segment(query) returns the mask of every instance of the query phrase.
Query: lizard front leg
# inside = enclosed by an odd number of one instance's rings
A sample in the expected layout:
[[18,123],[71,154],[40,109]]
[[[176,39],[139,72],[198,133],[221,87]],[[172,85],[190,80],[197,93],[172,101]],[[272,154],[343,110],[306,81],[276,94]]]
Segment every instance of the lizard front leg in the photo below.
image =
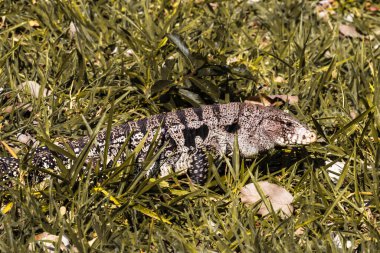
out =
[[202,185],[207,181],[208,171],[208,162],[206,153],[202,150],[194,150],[196,151],[181,152],[175,153],[164,159],[164,163],[160,164],[159,167],[160,173],[160,177],[166,176],[172,173],[176,173],[178,175],[187,174],[194,183]]
[[205,152],[203,150],[199,149],[190,155],[191,162],[187,172],[188,175],[192,181],[193,182],[200,185],[204,185],[206,183],[207,179],[209,166],[207,156]]

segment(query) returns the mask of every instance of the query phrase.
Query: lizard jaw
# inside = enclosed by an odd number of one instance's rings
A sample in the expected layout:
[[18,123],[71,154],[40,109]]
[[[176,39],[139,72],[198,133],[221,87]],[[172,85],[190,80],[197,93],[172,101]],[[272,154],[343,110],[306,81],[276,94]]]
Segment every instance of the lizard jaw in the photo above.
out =
[[299,128],[298,130],[293,133],[288,133],[285,137],[280,137],[278,141],[279,146],[280,145],[304,145],[313,143],[317,140],[317,136],[316,133],[306,128]]
[[290,139],[289,137],[290,143],[291,144],[300,144],[304,145],[305,144],[309,144],[314,142],[317,140],[317,136],[315,132],[308,130],[310,129],[304,128],[299,128],[293,136],[292,135]]

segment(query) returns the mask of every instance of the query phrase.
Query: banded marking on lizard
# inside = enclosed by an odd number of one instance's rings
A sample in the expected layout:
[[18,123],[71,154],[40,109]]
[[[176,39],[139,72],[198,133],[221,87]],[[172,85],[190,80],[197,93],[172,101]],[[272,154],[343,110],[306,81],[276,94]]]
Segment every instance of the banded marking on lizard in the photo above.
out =
[[[157,149],[166,143],[164,150],[154,165],[148,172],[148,176],[160,175],[165,176],[173,171],[187,173],[194,183],[203,184],[207,179],[208,162],[205,151],[211,151],[217,155],[224,154],[228,155],[233,146],[235,135],[237,136],[241,157],[251,157],[260,152],[266,151],[277,146],[282,146],[300,144],[308,144],[316,141],[316,134],[294,117],[278,109],[245,103],[230,103],[226,104],[207,105],[197,108],[190,108],[156,115],[135,121],[128,122],[122,125],[113,127],[111,131],[106,163],[109,165],[115,162],[116,155],[127,139],[128,134],[132,134],[127,148],[132,150],[138,145],[147,133],[147,140],[141,151],[136,158],[138,164],[143,162],[145,158],[156,131],[160,131],[157,140]],[[59,157],[65,165],[70,164],[70,159],[60,154],[55,154],[44,146],[36,149],[30,163],[37,168],[52,169],[57,169],[57,164],[55,156]],[[0,159],[0,181],[8,181],[20,175],[19,160],[12,158],[4,158]],[[104,155],[106,144],[106,130],[101,130],[96,138],[96,143],[89,152],[87,159],[101,161],[100,157]],[[84,137],[67,143],[77,156],[89,141],[89,137]],[[37,176],[37,182],[50,178],[42,173]],[[126,155],[124,151],[117,162],[124,162]],[[57,143],[60,147],[65,148],[64,143]]]

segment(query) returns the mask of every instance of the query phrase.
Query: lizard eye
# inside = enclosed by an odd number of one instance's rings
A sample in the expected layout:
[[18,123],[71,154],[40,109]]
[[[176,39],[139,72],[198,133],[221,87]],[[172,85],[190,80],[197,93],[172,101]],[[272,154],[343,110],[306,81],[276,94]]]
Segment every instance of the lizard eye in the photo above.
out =
[[292,125],[292,123],[290,122],[286,122],[286,126],[289,127],[293,126]]

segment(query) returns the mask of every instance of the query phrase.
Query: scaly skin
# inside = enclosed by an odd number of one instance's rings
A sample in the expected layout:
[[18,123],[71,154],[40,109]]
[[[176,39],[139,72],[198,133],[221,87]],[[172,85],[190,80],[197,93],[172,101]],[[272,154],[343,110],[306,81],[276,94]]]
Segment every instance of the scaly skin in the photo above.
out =
[[[133,150],[147,133],[147,139],[141,151],[137,156],[137,164],[141,164],[144,160],[155,135],[158,130],[156,150],[165,147],[159,159],[149,170],[147,176],[159,175],[164,176],[174,171],[188,174],[195,183],[203,184],[206,180],[208,167],[205,151],[212,151],[217,155],[230,153],[233,147],[235,135],[237,135],[241,157],[251,157],[260,152],[266,151],[276,146],[299,145],[309,144],[316,141],[316,134],[292,116],[275,108],[243,103],[229,103],[231,104],[209,105],[198,108],[190,108],[152,116],[141,120],[129,122],[112,128],[109,142],[107,161],[107,167],[116,162],[123,162],[127,154],[123,152],[118,161],[114,161],[116,155],[127,140],[127,136],[132,133],[131,138],[127,146],[129,150]],[[31,162],[34,167],[58,170],[55,157],[59,157],[65,165],[69,165],[71,160],[60,154],[54,154],[46,146],[35,149]],[[0,158],[0,180],[9,182],[10,179],[19,177],[19,160],[12,158]],[[100,156],[104,155],[106,144],[106,131],[104,130],[97,135],[95,143],[88,154],[87,162],[101,162]],[[89,137],[85,137],[68,143],[71,148],[77,156],[89,141]],[[45,173],[38,172],[34,177],[39,182],[49,178]],[[56,143],[60,147],[65,148],[64,143]],[[137,172],[142,168],[136,168]]]

